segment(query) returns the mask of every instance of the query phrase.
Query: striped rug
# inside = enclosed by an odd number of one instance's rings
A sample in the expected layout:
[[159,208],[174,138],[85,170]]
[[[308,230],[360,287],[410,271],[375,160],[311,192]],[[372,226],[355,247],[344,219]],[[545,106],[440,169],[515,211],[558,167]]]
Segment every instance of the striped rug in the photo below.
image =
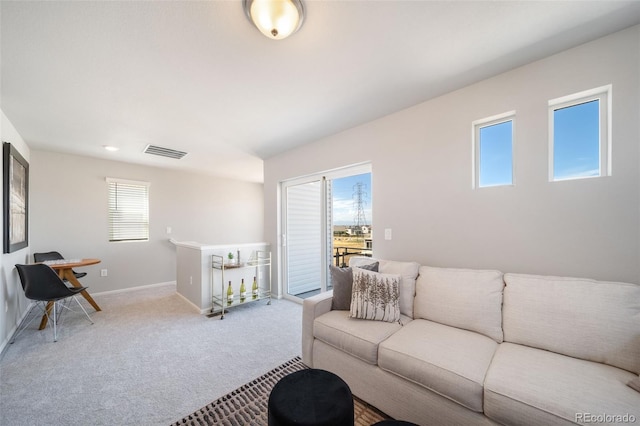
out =
[[[274,385],[283,377],[291,373],[308,368],[302,362],[300,357],[296,357],[211,403],[190,415],[172,424],[172,426],[190,426],[213,425],[243,426],[247,425],[256,426],[268,426],[267,410],[269,394]],[[365,402],[354,397],[354,426],[369,426],[379,421],[390,418]]]

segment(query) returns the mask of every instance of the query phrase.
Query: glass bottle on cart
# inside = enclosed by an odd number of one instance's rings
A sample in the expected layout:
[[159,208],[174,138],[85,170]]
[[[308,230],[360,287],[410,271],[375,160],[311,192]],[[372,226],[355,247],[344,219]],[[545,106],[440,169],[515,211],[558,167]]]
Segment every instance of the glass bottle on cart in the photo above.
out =
[[227,291],[227,304],[232,304],[234,295],[233,290],[231,283],[231,281],[229,281],[229,283]]
[[253,279],[252,290],[252,298],[255,299],[258,297],[258,287],[256,278],[255,275]]
[[244,281],[244,279],[243,277],[241,281],[240,292],[240,301],[243,302],[245,301],[246,297],[246,289]]

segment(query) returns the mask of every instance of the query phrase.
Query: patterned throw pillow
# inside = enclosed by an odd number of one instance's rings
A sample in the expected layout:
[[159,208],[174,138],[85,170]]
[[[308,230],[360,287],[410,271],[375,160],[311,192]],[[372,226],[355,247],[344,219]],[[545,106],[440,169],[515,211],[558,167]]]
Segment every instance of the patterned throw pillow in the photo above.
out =
[[352,296],[350,310],[350,317],[354,318],[395,322],[400,320],[399,292],[400,275],[375,273],[355,267],[353,270],[353,279]]

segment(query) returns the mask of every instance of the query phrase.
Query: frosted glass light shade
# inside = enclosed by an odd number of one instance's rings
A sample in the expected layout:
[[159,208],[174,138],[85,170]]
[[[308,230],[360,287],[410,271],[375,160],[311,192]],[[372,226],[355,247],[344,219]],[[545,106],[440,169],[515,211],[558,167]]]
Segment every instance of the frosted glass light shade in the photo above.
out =
[[287,37],[299,29],[304,18],[304,9],[301,0],[244,0],[243,5],[247,16],[252,22],[263,34],[269,38],[279,40]]

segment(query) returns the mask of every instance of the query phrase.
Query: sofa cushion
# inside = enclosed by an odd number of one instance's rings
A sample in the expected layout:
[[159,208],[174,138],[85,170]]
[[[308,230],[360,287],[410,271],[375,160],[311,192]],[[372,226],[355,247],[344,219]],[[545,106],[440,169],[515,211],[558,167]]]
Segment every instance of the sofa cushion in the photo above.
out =
[[[485,379],[485,414],[491,419],[504,424],[550,425],[559,424],[594,423],[585,420],[588,415],[630,415],[640,420],[640,395],[625,385],[634,375],[627,371],[606,365],[569,357],[551,352],[505,342],[499,346]],[[603,423],[617,423],[609,421]]]
[[[316,318],[314,322],[314,337],[324,342],[371,364],[377,364],[378,358],[378,344],[403,327],[399,322],[391,323],[349,318],[349,311],[331,311]],[[404,324],[410,322],[410,318],[402,316],[400,322]]]
[[640,392],[640,376],[638,377],[636,377],[629,382],[628,385],[630,387],[635,390],[635,391]]
[[353,284],[352,299],[350,307],[350,317],[354,318],[392,322],[396,322],[400,320],[399,297],[399,283],[401,279],[400,275],[384,274],[364,270],[357,267],[353,269]]
[[[351,305],[352,291],[353,276],[351,267],[344,268],[340,268],[330,265],[330,270],[331,284],[333,289],[332,310],[349,310]],[[358,267],[377,272],[378,270],[378,262],[368,264],[364,264]]]
[[505,341],[544,349],[574,357],[607,364],[640,374],[640,285],[596,281],[586,279],[515,274],[505,274],[506,287],[504,293],[503,324]]
[[416,279],[418,275],[419,264],[415,262],[402,262],[389,260],[377,259],[359,256],[350,257],[349,265],[353,267],[358,267],[377,260],[379,263],[378,272],[386,274],[396,274],[401,275],[400,288],[400,313],[409,317],[414,318],[414,303]]
[[383,369],[418,384],[477,412],[483,412],[483,386],[485,375],[498,344],[493,340],[480,334],[421,319],[415,319],[380,344],[377,364]]
[[480,333],[493,339],[499,343],[503,341],[502,322],[502,294],[504,285],[502,272],[491,270],[474,270],[421,266],[416,284],[416,290],[414,319],[421,318],[456,327]]

